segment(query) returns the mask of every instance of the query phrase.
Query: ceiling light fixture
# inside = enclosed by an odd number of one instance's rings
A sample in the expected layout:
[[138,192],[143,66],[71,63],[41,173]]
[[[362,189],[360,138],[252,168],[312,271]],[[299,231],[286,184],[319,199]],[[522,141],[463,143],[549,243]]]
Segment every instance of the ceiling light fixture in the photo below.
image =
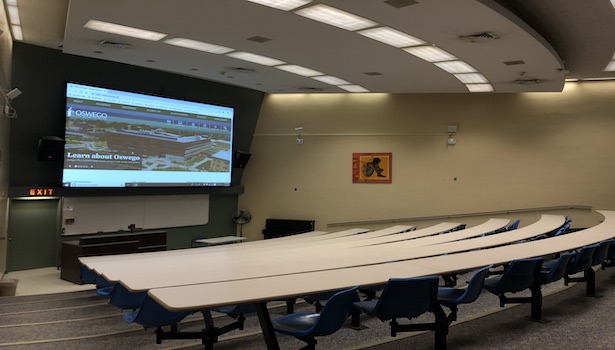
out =
[[491,92],[495,90],[491,84],[466,84],[466,86],[470,92]]
[[362,35],[381,42],[398,48],[420,45],[426,44],[424,41],[415,37],[405,33],[389,27],[377,27],[379,28],[368,29],[357,32]]
[[280,60],[247,52],[238,51],[240,52],[232,52],[227,54],[227,56],[246,61],[267,66],[272,66],[281,65],[286,62]]
[[463,61],[448,61],[444,62],[438,62],[434,63],[435,65],[451,74],[466,73],[472,73],[477,72],[475,68]]
[[483,74],[479,73],[464,73],[462,74],[454,74],[455,77],[463,83],[466,84],[473,84],[486,83],[490,83],[487,79]]
[[430,63],[436,62],[449,61],[457,60],[457,57],[435,46],[418,46],[414,47],[406,48],[403,50]]
[[344,29],[351,31],[355,31],[372,27],[377,25],[377,23],[368,19],[322,4],[319,4],[295,11],[296,14],[317,21]]
[[216,54],[223,54],[228,53],[234,51],[234,49],[227,47],[208,43],[184,38],[172,38],[164,41],[165,43],[176,46],[192,49],[209,53]]
[[331,76],[316,76],[312,79],[331,85],[336,85],[334,86],[343,85],[351,85],[351,83],[347,81],[337,77]]
[[121,25],[116,24],[97,20],[89,20],[83,27],[93,30],[105,32],[119,35],[133,37],[135,38],[153,41],[158,41],[167,36],[167,34]]
[[291,73],[292,73],[303,76],[310,77],[319,75],[323,75],[323,73],[309,68],[297,65],[292,65],[288,64],[290,65],[281,65],[274,67]]
[[23,36],[20,19],[19,11],[17,5],[17,0],[6,0],[7,9],[11,26],[11,30],[14,40],[23,41]]
[[285,11],[289,11],[305,5],[313,1],[311,0],[247,0],[247,1],[274,8]]
[[363,93],[368,92],[370,91],[361,86],[357,85],[339,85],[338,87],[343,89],[349,92],[356,93]]

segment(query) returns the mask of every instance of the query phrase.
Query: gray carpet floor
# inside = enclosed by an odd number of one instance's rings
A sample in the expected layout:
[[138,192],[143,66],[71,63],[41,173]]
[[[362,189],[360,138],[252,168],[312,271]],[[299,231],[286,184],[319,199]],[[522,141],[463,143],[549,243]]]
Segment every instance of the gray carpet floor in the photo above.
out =
[[[530,308],[528,304],[499,308],[498,298],[485,291],[475,303],[460,306],[458,322],[451,326],[448,338],[448,349],[615,349],[615,321],[612,315],[615,303],[615,269],[597,272],[596,292],[603,297],[586,297],[584,283],[565,287],[561,281],[544,287],[543,317],[550,322],[536,322],[529,320]],[[124,323],[121,310],[108,304],[106,299],[90,291],[79,292],[37,296],[5,297],[0,298],[0,348],[25,350],[38,349],[86,350],[91,349],[204,349],[199,340],[164,340],[162,344],[155,344],[154,329],[144,329],[137,325]],[[362,316],[362,330],[357,330],[350,328],[350,321],[339,331],[330,336],[318,338],[317,349],[434,349],[434,332],[403,333],[394,338],[389,336],[388,323]],[[256,315],[248,315],[244,331],[233,331],[220,337],[214,349],[266,349]],[[180,323],[180,330],[197,331],[203,328],[202,317],[197,313]],[[289,336],[277,335],[281,349],[300,349],[304,343]],[[286,306],[281,302],[270,302],[269,306],[272,319],[284,315]],[[216,326],[220,326],[233,321],[228,316],[214,313]],[[313,310],[313,306],[306,303],[299,303],[295,310]],[[433,321],[433,316],[426,315],[412,322]],[[460,281],[468,280],[471,273],[461,277]]]

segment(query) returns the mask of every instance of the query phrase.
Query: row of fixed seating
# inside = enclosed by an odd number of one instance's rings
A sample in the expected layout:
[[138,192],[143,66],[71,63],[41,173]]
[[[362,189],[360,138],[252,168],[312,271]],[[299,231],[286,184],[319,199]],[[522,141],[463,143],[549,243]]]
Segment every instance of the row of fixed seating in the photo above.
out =
[[[401,331],[425,329],[436,330],[436,349],[446,349],[446,337],[449,325],[457,318],[457,305],[465,303],[470,303],[477,299],[483,287],[500,297],[500,305],[512,302],[532,302],[532,319],[541,319],[540,309],[542,300],[539,286],[564,278],[565,283],[583,281],[587,283],[588,295],[593,295],[595,288],[595,274],[593,269],[596,265],[609,266],[615,262],[615,246],[610,241],[582,248],[577,252],[563,253],[554,261],[545,262],[540,258],[517,260],[507,264],[499,277],[485,280],[485,276],[492,270],[491,266],[479,269],[465,289],[448,286],[438,286],[439,277],[425,277],[409,279],[392,279],[386,284],[379,298],[360,301],[357,287],[339,292],[326,292],[328,300],[323,308],[314,312],[293,313],[273,321],[274,329],[280,333],[292,335],[307,342],[310,349],[316,345],[315,337],[331,334],[341,327],[349,316],[353,314],[353,325],[358,327],[359,312],[386,320],[391,320],[391,335]],[[176,312],[168,311],[144,292],[132,293],[120,284],[110,284],[90,271],[84,270],[83,280],[101,285],[97,292],[102,295],[109,294],[110,303],[124,309],[132,309],[123,318],[128,322],[135,322],[144,326],[156,328],[156,341],[175,338],[201,338],[206,348],[211,349],[220,334],[243,327],[244,314],[256,311],[253,305],[241,305],[219,309]],[[192,312],[203,312],[205,328],[202,332],[187,333],[178,332],[176,324]],[[434,324],[399,324],[398,318],[413,318],[425,312],[432,312],[437,316]],[[220,328],[214,327],[210,310],[226,313],[238,321]],[[504,293],[513,293],[528,289],[532,290],[532,298],[507,298]],[[406,285],[414,285],[413,290],[419,291],[425,286],[421,296],[401,292]],[[571,276],[580,272],[584,274],[582,278]],[[162,331],[164,326],[171,326],[171,331]],[[396,314],[382,310],[392,309]],[[446,315],[443,307],[451,311]],[[523,279],[527,285],[520,284]]]
[[[438,285],[439,278],[435,276],[416,278],[391,278],[378,298],[358,302],[357,287],[339,292],[332,295],[320,312],[301,312],[288,315],[273,321],[274,329],[281,333],[294,336],[306,342],[308,348],[314,348],[316,343],[315,337],[327,335],[342,327],[347,316],[352,315],[352,327],[360,329],[360,313],[390,322],[391,336],[396,336],[397,332],[429,330],[435,330],[435,349],[446,349],[446,340],[449,325],[456,320],[459,305],[474,302],[480,295],[483,288],[499,297],[501,308],[510,303],[531,303],[531,318],[536,321],[542,321],[542,299],[541,286],[563,279],[567,285],[571,281],[587,283],[588,288],[587,295],[594,295],[595,280],[587,276],[594,276],[594,266],[615,266],[615,244],[613,240],[583,247],[577,251],[561,253],[556,259],[546,261],[541,257],[516,260],[506,265],[496,278],[487,278],[492,266],[483,267],[475,272],[465,289]],[[412,319],[429,312],[434,314],[436,320],[432,323],[400,323],[400,319]],[[520,292],[530,289],[531,297],[509,297],[507,294]],[[581,272],[585,273],[583,277],[570,277]],[[443,307],[449,309],[448,316]],[[336,315],[331,309],[338,310]]]

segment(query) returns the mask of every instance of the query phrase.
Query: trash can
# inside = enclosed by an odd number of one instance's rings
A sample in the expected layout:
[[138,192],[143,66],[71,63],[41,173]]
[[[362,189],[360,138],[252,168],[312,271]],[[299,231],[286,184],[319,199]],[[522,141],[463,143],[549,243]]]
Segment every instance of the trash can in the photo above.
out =
[[2,279],[4,280],[0,280],[0,297],[5,296],[13,296],[15,295],[18,282],[18,279]]

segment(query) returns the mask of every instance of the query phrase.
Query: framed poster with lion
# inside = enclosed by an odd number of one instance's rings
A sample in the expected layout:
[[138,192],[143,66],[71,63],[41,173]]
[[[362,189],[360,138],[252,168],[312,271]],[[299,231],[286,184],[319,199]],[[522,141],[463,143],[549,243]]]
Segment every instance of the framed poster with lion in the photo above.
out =
[[352,177],[354,183],[392,183],[392,153],[383,153],[353,153],[352,158]]

